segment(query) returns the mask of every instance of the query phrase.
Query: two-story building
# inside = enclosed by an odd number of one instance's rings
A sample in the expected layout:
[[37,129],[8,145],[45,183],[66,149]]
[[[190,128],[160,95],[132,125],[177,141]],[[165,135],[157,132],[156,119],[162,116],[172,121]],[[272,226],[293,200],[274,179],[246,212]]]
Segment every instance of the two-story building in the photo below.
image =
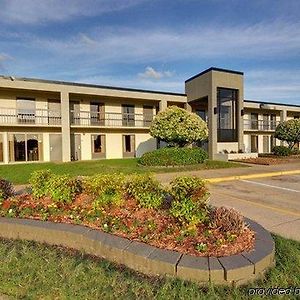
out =
[[5,76],[0,76],[0,162],[6,163],[42,161],[60,161],[139,157],[144,153],[155,149],[159,146],[156,140],[149,135],[149,128],[154,116],[168,106],[175,105],[197,113],[201,117],[208,122],[209,131],[208,150],[211,158],[223,150],[232,151],[242,150],[248,152],[270,152],[273,145],[278,144],[273,135],[278,121],[300,117],[300,106],[244,100],[243,91],[243,73],[224,69],[210,68],[185,81],[185,94],[173,93],[95,85]]

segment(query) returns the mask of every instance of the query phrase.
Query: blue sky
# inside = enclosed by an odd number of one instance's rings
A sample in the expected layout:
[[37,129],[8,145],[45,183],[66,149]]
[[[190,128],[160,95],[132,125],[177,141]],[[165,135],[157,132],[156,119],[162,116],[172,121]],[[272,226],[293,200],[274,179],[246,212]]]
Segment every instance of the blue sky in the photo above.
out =
[[90,83],[178,92],[184,92],[184,80],[201,71],[212,66],[237,70],[245,72],[245,98],[249,99],[300,104],[300,0],[261,0],[257,1],[235,0],[63,0],[0,0],[0,74]]

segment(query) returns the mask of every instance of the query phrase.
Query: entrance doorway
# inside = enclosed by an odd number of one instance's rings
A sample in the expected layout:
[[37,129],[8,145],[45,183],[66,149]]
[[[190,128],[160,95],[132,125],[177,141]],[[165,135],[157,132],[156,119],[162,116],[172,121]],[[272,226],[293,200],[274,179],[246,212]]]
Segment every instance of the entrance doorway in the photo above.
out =
[[258,136],[256,135],[251,135],[251,152],[253,153],[257,153],[258,151]]
[[79,134],[71,134],[70,138],[71,140],[71,160],[81,160],[81,135]]
[[50,145],[50,161],[62,161],[62,138],[61,134],[51,134],[49,135]]

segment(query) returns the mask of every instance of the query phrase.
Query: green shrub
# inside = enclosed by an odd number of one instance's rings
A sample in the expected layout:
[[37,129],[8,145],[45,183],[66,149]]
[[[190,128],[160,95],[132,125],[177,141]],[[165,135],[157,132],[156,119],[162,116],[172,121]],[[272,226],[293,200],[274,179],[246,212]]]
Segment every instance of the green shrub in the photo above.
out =
[[80,193],[82,188],[81,186],[81,182],[79,179],[73,178],[68,175],[52,175],[49,179],[46,185],[46,195],[52,198],[54,201],[64,203],[71,203],[75,196]]
[[170,213],[182,223],[187,223],[192,225],[196,225],[203,222],[207,220],[207,212],[205,206],[198,205],[197,203],[193,202],[190,198],[186,198],[186,199],[177,200],[173,201],[170,209]]
[[171,106],[160,112],[156,115],[151,125],[150,130],[150,134],[154,137],[160,140],[164,141],[170,145],[182,147],[190,144],[194,142],[206,140],[208,137],[208,128],[206,122],[201,119],[198,115],[176,106]]
[[123,202],[123,198],[121,193],[119,191],[112,189],[108,189],[102,193],[97,197],[93,203],[93,207],[96,209],[99,209],[105,206],[110,205],[118,205],[118,206]]
[[124,179],[124,174],[101,174],[85,178],[83,181],[83,189],[85,193],[92,196],[95,200],[94,206],[98,208],[111,204],[119,205],[122,201],[123,196],[122,195],[122,187]]
[[170,193],[174,198],[175,200],[179,200],[187,198],[191,198],[194,202],[201,202],[205,203],[208,193],[207,189],[205,185],[205,181],[203,179],[193,176],[177,176],[170,184],[171,188]]
[[291,120],[284,121],[279,123],[276,128],[274,136],[278,139],[287,143],[290,149],[292,149],[299,141],[300,143],[300,119],[289,119]]
[[290,148],[283,146],[275,146],[272,151],[273,151],[274,154],[278,156],[288,156],[292,154],[292,150]]
[[163,188],[159,182],[150,175],[132,175],[127,177],[124,183],[123,188],[126,195],[130,197],[134,197],[139,203],[141,207],[148,208],[154,208],[154,209],[158,208],[162,205],[165,196]]
[[182,223],[188,223],[194,225],[207,221],[208,217],[208,209],[207,204],[208,192],[205,186],[205,182],[201,179],[196,177],[181,176],[174,179],[171,183],[170,193],[173,198],[171,206],[170,213]]
[[10,182],[4,179],[0,178],[0,200],[4,200],[14,195],[14,191],[13,186]]
[[38,199],[47,195],[48,182],[53,175],[51,171],[49,170],[40,170],[33,172],[29,180],[29,182],[31,186],[32,194],[34,198],[38,198]]
[[187,165],[203,163],[206,158],[208,158],[208,154],[204,149],[200,148],[185,148],[169,147],[165,147],[143,154],[142,157],[137,161],[141,164],[147,166],[166,166]]

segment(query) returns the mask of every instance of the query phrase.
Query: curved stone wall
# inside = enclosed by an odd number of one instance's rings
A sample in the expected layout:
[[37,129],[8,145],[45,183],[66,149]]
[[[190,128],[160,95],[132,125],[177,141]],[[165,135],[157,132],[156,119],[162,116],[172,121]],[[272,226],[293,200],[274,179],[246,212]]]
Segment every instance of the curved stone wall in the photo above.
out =
[[274,253],[275,251],[274,242],[269,232],[265,230],[262,226],[251,220],[247,219],[250,228],[256,232],[256,238],[255,247],[252,251],[226,257],[197,257],[180,253],[175,251],[160,249],[137,241],[133,241],[110,234],[78,225],[47,222],[35,220],[21,219],[0,218],[0,237],[11,239],[18,239],[31,240],[52,245],[59,245],[79,250],[89,254],[105,258],[110,261],[125,265],[130,268],[148,275],[167,275],[176,276],[185,280],[191,280],[201,284],[206,284],[210,281],[216,284],[234,285],[238,285],[246,283],[260,277],[270,267],[274,264]]

